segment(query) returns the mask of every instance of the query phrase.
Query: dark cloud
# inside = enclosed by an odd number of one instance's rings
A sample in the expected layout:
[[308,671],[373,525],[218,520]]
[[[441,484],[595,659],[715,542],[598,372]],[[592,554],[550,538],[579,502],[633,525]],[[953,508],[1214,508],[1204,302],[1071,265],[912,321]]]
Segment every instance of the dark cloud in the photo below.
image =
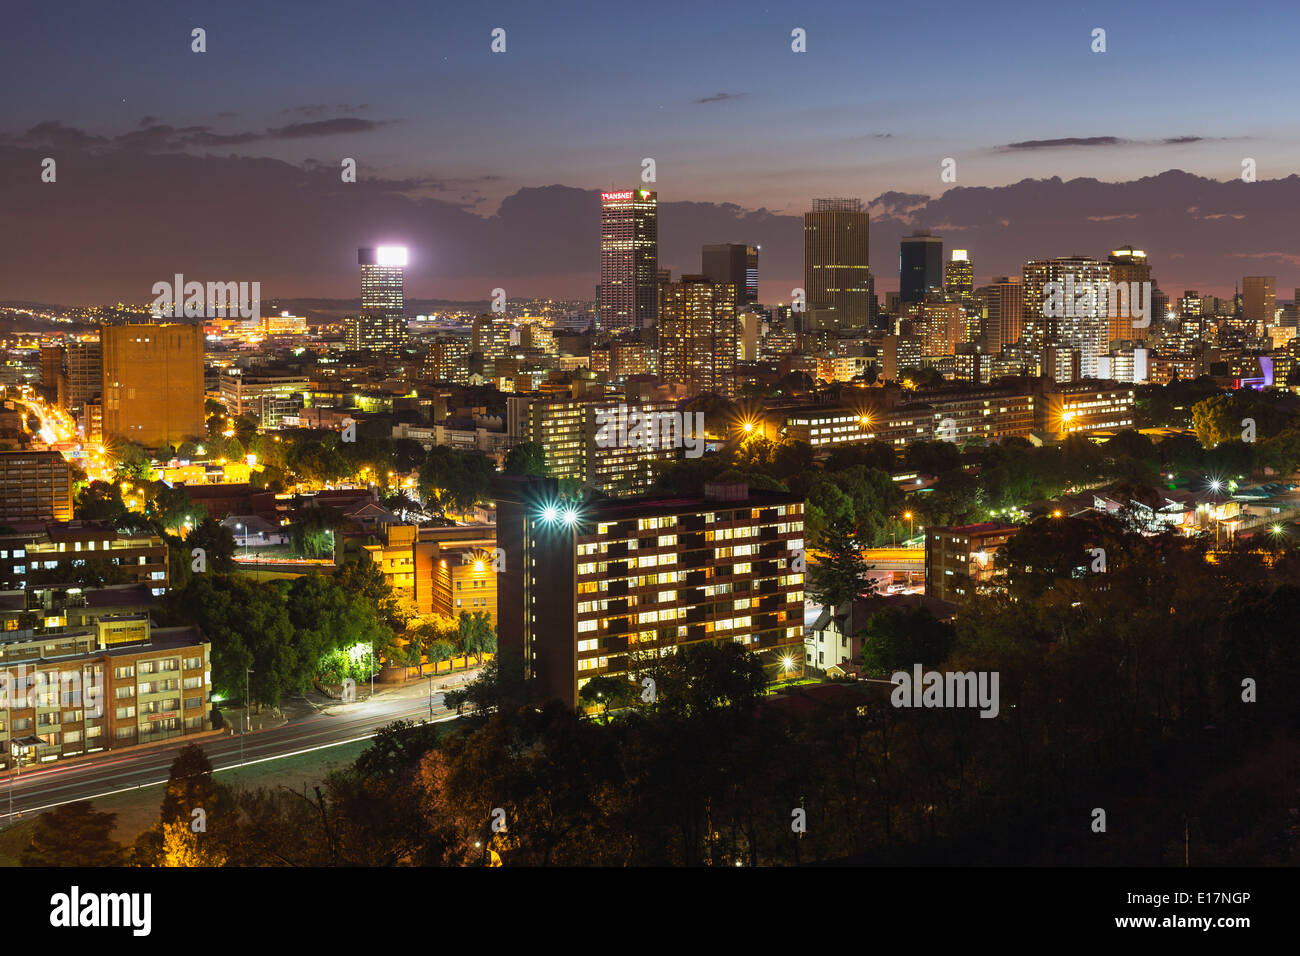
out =
[[351,117],[292,124],[267,130],[267,137],[273,139],[295,139],[342,134],[350,134],[370,132],[386,125],[388,121],[377,121]]
[[280,115],[299,115],[310,118],[314,118],[331,113],[352,113],[363,112],[371,108],[369,104],[337,104],[333,105],[321,104],[314,104],[286,108],[279,111]]
[[702,104],[732,100],[744,97],[748,93],[736,93],[720,92],[709,96],[699,98],[694,101],[697,104]]
[[[369,173],[354,184],[340,182],[337,160],[296,164],[265,158],[189,154],[155,146],[217,134],[206,127],[151,126],[131,134],[154,139],[136,149],[51,122],[17,136],[96,144],[60,166],[57,184],[41,184],[37,175],[0,177],[0,207],[6,210],[6,229],[0,231],[0,285],[6,297],[65,303],[149,300],[152,284],[179,271],[203,280],[262,280],[265,295],[355,298],[359,284],[354,249],[365,244],[400,241],[413,250],[407,290],[411,297],[483,298],[497,285],[516,295],[541,294],[591,298],[598,273],[599,191],[559,185],[518,189],[489,216],[476,186],[485,179],[427,173],[397,180]],[[1300,206],[1300,179],[1220,182],[1177,170],[1131,182],[1107,183],[1092,179],[1030,179],[1000,187],[956,187],[935,198],[900,192],[861,195],[871,212],[870,250],[879,293],[896,287],[899,239],[917,228],[934,228],[952,245],[969,249],[980,285],[995,275],[1018,274],[1026,259],[1082,253],[1102,256],[1127,242],[1147,250],[1161,288],[1173,295],[1185,288],[1229,292],[1254,257],[1278,271],[1281,289],[1300,284],[1300,276],[1284,276],[1294,233],[1292,210]],[[802,282],[802,213],[784,214],[722,202],[678,202],[662,189],[659,226],[661,266],[678,274],[698,272],[702,244],[739,241],[760,245],[760,283],[765,301],[780,301]],[[46,148],[0,142],[0,168],[38,170]]]
[[1101,136],[1099,137],[1072,137],[1043,140],[1032,140],[1006,144],[997,149],[1004,151],[1028,150],[1083,146],[1112,146],[1125,144],[1129,141],[1112,136]]
[[1186,135],[1153,140],[1133,140],[1110,136],[1088,137],[1070,137],[1042,140],[1033,140],[1011,143],[996,147],[995,151],[1004,152],[1075,147],[1083,147],[1141,145],[1182,145],[1207,141],[1209,138],[1197,135]]

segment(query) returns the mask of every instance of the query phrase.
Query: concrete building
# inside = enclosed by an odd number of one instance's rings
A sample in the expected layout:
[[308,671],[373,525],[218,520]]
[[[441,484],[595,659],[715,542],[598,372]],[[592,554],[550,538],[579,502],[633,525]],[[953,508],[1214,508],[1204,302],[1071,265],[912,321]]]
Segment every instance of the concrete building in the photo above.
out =
[[102,364],[103,432],[105,441],[121,438],[152,448],[164,445],[176,445],[187,439],[202,439],[206,434],[204,413],[203,326],[183,323],[101,325]]
[[801,675],[804,656],[804,576],[791,565],[803,549],[804,502],[794,495],[748,489],[744,484],[709,484],[702,496],[563,502],[556,480],[502,476],[494,481],[498,520],[498,546],[504,550],[504,569],[498,576],[500,602],[499,647],[503,660],[518,661],[543,698],[557,698],[572,708],[584,683],[599,675],[616,675],[632,680],[655,659],[700,642],[738,642],[757,654],[771,677]]

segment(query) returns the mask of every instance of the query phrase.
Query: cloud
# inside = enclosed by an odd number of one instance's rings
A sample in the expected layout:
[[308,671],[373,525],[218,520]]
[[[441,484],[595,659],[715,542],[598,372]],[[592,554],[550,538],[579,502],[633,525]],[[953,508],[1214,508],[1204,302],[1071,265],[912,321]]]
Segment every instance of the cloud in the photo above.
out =
[[1007,152],[1078,147],[1107,147],[1120,146],[1183,145],[1208,141],[1212,138],[1196,135],[1185,135],[1151,140],[1134,140],[1111,136],[1083,137],[1068,137],[1052,139],[1024,141],[1006,144],[995,148],[994,152]]
[[268,129],[265,134],[272,139],[295,139],[342,134],[353,134],[373,131],[387,124],[390,121],[377,121],[352,117],[342,117],[333,119],[291,124],[287,126]]
[[721,92],[708,96],[694,100],[695,104],[701,104],[726,101],[741,98],[747,96],[747,93],[736,93]]
[[339,104],[333,105],[316,104],[291,107],[280,110],[279,113],[283,115],[299,115],[311,118],[317,117],[329,113],[353,113],[366,111],[370,108],[370,104]]
[[1040,140],[1032,140],[1010,143],[997,148],[1001,151],[1011,151],[1045,149],[1084,146],[1088,147],[1101,146],[1112,146],[1124,144],[1130,142],[1113,136],[1101,136],[1097,137],[1074,137]]

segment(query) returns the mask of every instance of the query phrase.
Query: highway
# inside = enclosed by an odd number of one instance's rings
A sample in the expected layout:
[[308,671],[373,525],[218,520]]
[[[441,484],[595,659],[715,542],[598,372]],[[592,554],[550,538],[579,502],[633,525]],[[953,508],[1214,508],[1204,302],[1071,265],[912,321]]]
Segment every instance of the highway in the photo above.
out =
[[[12,813],[26,815],[77,800],[87,800],[167,781],[169,768],[179,750],[194,739],[178,738],[173,742],[138,751],[108,752],[73,762],[35,767],[0,778],[0,820],[6,825],[11,821],[9,788],[12,781]],[[336,704],[320,712],[291,720],[281,727],[252,731],[243,738],[243,762],[253,764],[371,737],[380,728],[398,719],[427,720],[431,716],[428,696],[383,698],[349,704]],[[208,736],[198,741],[217,772],[241,766],[241,739],[239,735]],[[450,720],[456,716],[442,705],[443,694],[433,693],[433,721]]]

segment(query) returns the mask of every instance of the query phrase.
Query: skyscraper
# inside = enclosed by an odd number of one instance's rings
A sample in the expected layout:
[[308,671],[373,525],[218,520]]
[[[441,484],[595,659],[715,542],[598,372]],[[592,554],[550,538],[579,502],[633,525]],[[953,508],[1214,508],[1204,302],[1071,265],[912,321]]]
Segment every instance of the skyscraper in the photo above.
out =
[[728,397],[734,396],[736,390],[735,373],[737,346],[736,289],[730,284],[715,284],[702,275],[682,276],[681,282],[669,283],[663,287],[662,313],[659,334],[659,374],[664,381],[682,383],[692,395],[714,393]]
[[[1145,252],[1126,246],[1112,252],[1108,260],[1111,265],[1110,281],[1118,283],[1143,283],[1151,281],[1151,269]],[[1139,318],[1133,315],[1131,306],[1127,309],[1121,308],[1109,317],[1108,341],[1121,340],[1129,341],[1145,339],[1153,327],[1158,328],[1165,316],[1159,313]],[[1135,318],[1146,325],[1134,325]],[[1128,311],[1128,315],[1119,314]]]
[[1109,285],[1112,264],[1083,256],[1073,256],[1046,260],[1032,260],[1023,267],[1023,339],[1043,375],[1051,375],[1061,381],[1069,381],[1066,370],[1073,367],[1063,357],[1071,350],[1078,350],[1079,376],[1087,378],[1097,377],[1097,358],[1107,352],[1109,325]]
[[187,323],[101,325],[103,420],[103,439],[124,438],[151,448],[205,436],[203,359],[204,353],[203,325]]
[[985,349],[989,354],[996,355],[1004,348],[1014,344],[1021,338],[1022,324],[1022,291],[1021,276],[1011,277],[995,277],[990,285],[982,289],[985,301],[986,317],[984,325]]
[[900,244],[900,279],[899,294],[901,303],[916,303],[922,301],[928,292],[941,290],[943,285],[942,237],[932,235],[929,230],[918,230],[910,237],[904,237]]
[[945,265],[944,276],[944,292],[963,300],[972,294],[974,273],[972,264],[965,249],[954,249],[951,254],[951,260]]
[[829,324],[836,328],[864,328],[870,323],[869,217],[860,199],[833,198],[813,200],[813,209],[804,216],[804,261],[806,304],[808,311],[829,310],[831,315]]
[[741,244],[724,244],[704,245],[702,252],[702,274],[715,283],[729,283],[737,288],[737,306],[751,305],[758,302],[758,247]]
[[658,322],[657,193],[646,189],[606,191],[601,194],[600,293],[598,328],[603,331],[616,331],[650,329]]
[[1263,334],[1264,329],[1275,324],[1276,302],[1276,276],[1245,276],[1242,283],[1242,312],[1247,321],[1256,324],[1256,334]]
[[407,249],[403,247],[386,246],[375,248],[360,248],[357,254],[362,273],[361,310],[359,316],[350,316],[345,319],[345,343],[347,348],[355,350],[384,350],[400,348],[408,340],[407,326],[404,310],[404,269],[408,260]]

